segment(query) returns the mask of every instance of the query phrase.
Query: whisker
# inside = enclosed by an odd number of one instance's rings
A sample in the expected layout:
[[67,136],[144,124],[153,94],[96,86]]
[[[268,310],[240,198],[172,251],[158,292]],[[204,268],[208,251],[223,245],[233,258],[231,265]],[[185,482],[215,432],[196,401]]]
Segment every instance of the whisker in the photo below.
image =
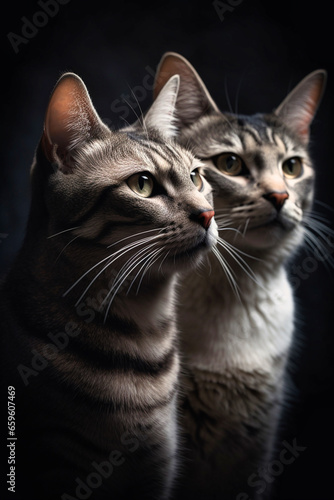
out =
[[218,226],[218,231],[220,232],[224,232],[230,231],[236,233],[234,236],[234,242],[235,240],[237,235],[243,236],[243,233],[238,229],[231,227],[222,227]]
[[304,218],[308,218],[312,220],[317,220],[321,221],[326,224],[330,224],[330,220],[323,215],[323,214],[319,212],[319,213],[313,210],[312,211],[312,212],[306,214]]
[[126,123],[126,127],[123,128],[130,127],[133,125],[122,116],[120,118]]
[[242,235],[244,238],[250,221],[250,218],[247,218],[244,229]]
[[308,215],[306,216],[305,216],[303,221],[306,227],[307,227],[317,233],[324,238],[324,235],[334,235],[334,230],[329,227],[324,223],[322,221],[313,219],[313,218]]
[[218,244],[223,247],[225,251],[229,254],[245,273],[249,278],[253,280],[256,284],[262,288],[264,288],[262,284],[258,281],[256,276],[255,274],[249,265],[245,260],[241,258],[238,252],[235,248],[236,247],[231,246],[225,241],[220,238],[217,240],[217,244]]
[[214,209],[216,214],[218,214],[222,212],[226,213],[230,213],[230,211],[232,207],[227,207],[223,208],[216,208]]
[[67,232],[72,231],[79,228],[81,226],[77,226],[67,229],[64,230],[56,233],[47,237],[47,239],[50,239],[59,235]]
[[135,115],[137,119],[141,125],[145,134],[147,138],[148,139],[149,139],[149,135],[141,107],[138,100],[131,87],[129,86],[130,91],[134,97],[137,103],[137,105],[139,108],[141,115],[138,115],[138,114],[133,106],[124,98],[123,99],[124,103],[125,101]]
[[[83,274],[63,295],[64,298],[78,283],[94,269],[106,261],[110,260],[106,266],[100,271],[96,277],[92,280],[90,284],[86,289],[84,293],[86,293],[90,287],[97,278],[108,266],[119,258],[127,252],[139,245],[158,237],[159,235],[150,236],[129,244],[113,253],[107,256],[94,265]],[[77,303],[78,304],[82,298],[84,294],[82,295]],[[118,256],[113,258],[116,254]]]
[[227,77],[225,74],[224,83],[225,95],[228,105],[230,113],[233,114],[233,110],[231,104],[231,103],[228,92],[227,81]]
[[235,246],[219,237],[219,241],[224,243],[222,244],[224,244],[228,245],[230,249],[232,249],[237,253],[251,259],[259,262],[263,261],[263,259],[256,257],[241,250],[236,247]]
[[211,262],[208,254],[206,257],[206,262],[209,268],[208,275],[211,276],[212,271],[212,267]]
[[[104,299],[100,306],[104,305],[103,304],[108,298],[111,295],[105,314],[104,318],[104,322],[106,321],[111,305],[116,295],[126,279],[128,278],[131,273],[143,260],[147,258],[151,251],[148,251],[140,260],[137,255],[137,258],[135,262],[134,262],[132,266],[129,266],[122,276],[118,279],[117,283],[114,283],[112,287],[110,289],[107,295]],[[149,250],[146,247],[145,251]]]
[[[137,296],[138,295],[141,284],[145,275],[150,267],[158,260],[160,256],[163,251],[161,248],[157,250],[150,256],[148,261],[144,263],[145,264],[141,267],[139,272],[140,272],[144,265],[146,266],[138,284],[136,292]],[[139,273],[137,273],[136,278],[137,276]]]
[[161,272],[163,274],[162,266],[164,261],[165,261],[168,256],[170,252],[170,251],[169,249],[163,258],[159,266],[159,272]]
[[239,287],[233,275],[234,275],[233,271],[229,268],[228,264],[223,257],[219,251],[216,247],[212,247],[212,251],[221,265],[225,273],[229,283],[237,298],[238,298],[240,302],[241,300],[239,292]]
[[[153,251],[151,250],[145,254],[141,259],[137,260],[136,264],[132,267],[132,271],[133,270],[144,261],[144,262],[137,272],[133,279],[132,279],[127,291],[126,294],[127,295],[129,294],[132,287],[134,283],[139,275],[141,271],[147,264],[147,258],[151,258],[152,254],[156,254],[154,253],[158,251],[157,250]],[[125,277],[125,280],[129,275],[128,273]],[[136,294],[138,294],[138,287],[137,290]],[[159,249],[158,252],[160,251]]]
[[77,306],[81,301],[84,296],[87,292],[88,290],[103,272],[113,263],[125,254],[131,250],[139,246],[144,243],[142,242],[135,244],[134,244],[125,250],[115,258],[113,259],[105,265],[101,271],[93,278],[80,297],[75,305]]
[[235,99],[235,113],[237,116],[238,112],[238,104],[239,96],[241,89],[242,84],[246,75],[249,70],[249,65],[245,68],[241,77],[238,84]]
[[123,276],[127,274],[128,270],[132,265],[134,262],[138,262],[138,258],[144,253],[147,253],[147,250],[151,250],[149,249],[156,245],[156,241],[154,243],[142,249],[135,253],[135,255],[130,258],[122,267],[116,276],[114,282],[113,286],[112,286],[110,291],[117,286],[120,281],[122,280]]
[[236,239],[238,234],[242,235],[241,229],[242,225],[242,223],[240,223],[238,227],[236,229],[234,237],[234,242]]
[[79,234],[78,236],[76,236],[66,244],[57,257],[55,261],[55,263],[56,263],[62,254],[69,245],[78,238],[79,238]]
[[304,241],[311,251],[313,255],[317,253],[321,256],[321,260],[328,271],[330,271],[329,267],[334,268],[334,259],[332,255],[334,252],[334,248],[332,243],[329,248],[328,243],[326,240],[323,241],[314,234],[307,228],[305,228]]
[[[139,116],[135,110],[135,109],[128,100],[123,97],[123,102],[125,102],[133,112],[134,113],[136,117],[139,122],[141,121],[141,117]],[[131,93],[132,91],[132,90],[129,86]]]
[[214,217],[217,223],[222,227],[225,227],[221,224],[225,224],[225,226],[231,223],[233,221],[230,219],[226,217],[228,216],[224,215],[219,215]]
[[334,208],[331,206],[319,200],[314,200],[314,203],[322,206],[328,210],[332,212],[334,212]]
[[117,244],[130,238],[133,238],[146,233],[156,231],[161,231],[166,228],[154,228],[156,229],[147,230],[137,233],[134,234],[121,239],[112,244],[106,247],[108,248],[108,249]]
[[139,121],[141,121],[142,126],[148,140],[149,136],[145,121],[143,112],[141,106],[137,97],[133,91],[131,87],[130,90],[136,101],[139,108],[141,114],[139,118],[137,115],[136,113],[136,115]]

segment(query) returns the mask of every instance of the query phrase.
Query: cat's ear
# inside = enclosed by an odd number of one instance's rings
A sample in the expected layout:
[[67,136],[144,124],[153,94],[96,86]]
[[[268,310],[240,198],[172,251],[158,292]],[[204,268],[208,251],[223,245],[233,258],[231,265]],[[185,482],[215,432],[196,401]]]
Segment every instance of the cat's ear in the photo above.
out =
[[327,75],[326,70],[317,70],[307,76],[292,90],[280,105],[274,112],[278,116],[291,128],[293,128],[301,139],[303,143],[307,143],[309,139],[309,132],[310,126],[321,100],[325,87]]
[[159,131],[164,137],[174,137],[177,133],[177,128],[175,124],[175,105],[178,93],[180,80],[179,75],[173,75],[163,87],[159,95],[150,108],[144,118],[144,125],[148,128],[152,128]]
[[176,74],[180,75],[180,86],[176,103],[176,117],[181,128],[186,127],[194,123],[202,116],[213,112],[217,112],[218,108],[209,93],[206,87],[198,74],[191,64],[183,57],[177,53],[167,52],[163,56],[158,66],[155,79],[153,95],[154,99],[157,99],[165,83],[171,76]]
[[110,130],[103,124],[94,108],[85,85],[81,79],[76,75],[72,73],[66,73],[59,80],[54,89],[49,102],[45,118],[43,135],[41,143],[44,153],[48,160],[65,173],[69,173],[73,169],[72,156],[73,152],[83,143],[95,138],[101,137]]

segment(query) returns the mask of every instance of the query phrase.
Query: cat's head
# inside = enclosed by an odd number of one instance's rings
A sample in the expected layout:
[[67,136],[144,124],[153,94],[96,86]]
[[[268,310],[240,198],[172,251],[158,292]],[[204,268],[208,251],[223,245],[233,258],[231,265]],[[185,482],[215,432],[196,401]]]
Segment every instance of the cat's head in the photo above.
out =
[[221,236],[241,248],[263,252],[279,247],[288,253],[299,245],[303,236],[303,218],[310,209],[313,200],[314,182],[314,171],[308,151],[309,129],[324,90],[326,74],[323,70],[316,71],[305,78],[272,113],[249,116],[234,115],[220,111],[197,73],[187,60],[175,53],[167,53],[161,60],[157,73],[154,94],[158,97],[162,84],[175,73],[180,75],[180,88],[176,105],[176,114],[181,132],[180,141],[190,147],[205,165],[203,172],[214,188],[214,205],[221,228],[231,227],[232,231],[222,231]]
[[216,242],[217,228],[211,203],[211,187],[199,172],[200,163],[190,152],[176,143],[174,139],[175,132],[173,113],[180,77],[171,78],[139,126],[118,131],[112,131],[102,122],[93,106],[84,83],[76,74],[67,73],[58,82],[53,92],[47,109],[43,134],[37,155],[37,160],[32,170],[33,194],[40,199],[39,210],[35,215],[35,227],[45,224],[48,244],[56,248],[60,259],[69,259],[85,270],[92,269],[89,280],[105,268],[103,272],[106,276],[110,270],[126,269],[132,277],[141,271],[179,270],[197,260]]

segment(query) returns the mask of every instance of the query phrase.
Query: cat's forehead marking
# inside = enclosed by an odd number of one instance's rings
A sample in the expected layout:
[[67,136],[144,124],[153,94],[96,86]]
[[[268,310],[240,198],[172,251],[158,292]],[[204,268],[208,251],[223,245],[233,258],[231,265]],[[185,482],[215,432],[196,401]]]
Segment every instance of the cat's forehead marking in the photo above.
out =
[[[247,125],[242,128],[239,132],[240,141],[238,146],[234,140],[234,142],[237,148],[234,153],[245,154],[251,154],[255,155],[261,152],[267,156],[271,156],[275,155],[279,160],[286,156],[293,154],[303,155],[304,151],[300,147],[300,145],[295,143],[289,136],[281,131],[279,132],[270,126],[257,127],[257,128]],[[235,138],[235,133],[232,134]]]
[[275,146],[282,152],[286,153],[294,146],[294,142],[290,141],[288,137],[281,133],[279,133],[270,126],[267,126],[265,129],[266,139],[265,143],[272,147]]
[[246,149],[256,146],[254,145],[261,146],[263,143],[263,138],[258,130],[252,127],[248,126],[244,127],[242,131],[241,138],[243,145],[244,149]]
[[150,160],[151,167],[155,169],[163,170],[170,173],[179,168],[186,166],[190,168],[194,160],[193,155],[187,150],[176,143],[171,143],[165,140],[159,140],[159,137],[151,141],[149,137],[145,138],[131,135],[129,135],[132,141],[137,143],[137,150],[139,155],[144,154],[146,158]]
[[[98,178],[100,182],[110,182],[110,176],[119,181],[120,179],[145,170],[149,171],[154,175],[159,175],[165,177],[175,178],[186,175],[191,170],[196,167],[196,160],[192,154],[186,149],[172,142],[156,140],[152,140],[148,137],[133,135],[127,138],[128,134],[123,133],[119,135],[117,142],[99,141],[95,141],[85,147],[80,156],[80,162],[84,165],[88,165],[86,175],[92,178],[94,183]],[[110,168],[106,170],[105,165],[110,163]]]
[[268,140],[271,144],[275,143],[275,141],[273,131],[271,127],[266,127],[266,134],[268,138]]
[[223,151],[236,152],[243,150],[243,144],[240,136],[236,133],[230,132],[221,137],[215,137],[208,145],[208,153],[213,156],[222,153]]
[[178,185],[184,178],[188,178],[190,170],[194,168],[195,161],[193,156],[189,154],[185,151],[179,148],[175,149],[171,146],[165,143],[164,147],[155,148],[155,146],[146,151],[147,156],[150,158],[152,171],[156,177],[162,181],[170,183],[173,185]]

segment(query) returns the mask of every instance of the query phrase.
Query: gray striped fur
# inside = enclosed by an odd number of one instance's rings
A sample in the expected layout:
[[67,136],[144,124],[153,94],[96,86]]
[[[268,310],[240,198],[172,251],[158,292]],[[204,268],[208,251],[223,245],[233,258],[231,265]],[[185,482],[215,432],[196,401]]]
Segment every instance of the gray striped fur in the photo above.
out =
[[[269,492],[269,483],[256,482],[260,467],[267,467],[276,456],[274,446],[286,382],[286,366],[291,346],[294,327],[294,301],[285,266],[308,234],[310,212],[313,199],[315,173],[308,150],[310,125],[322,95],[326,76],[324,71],[317,71],[306,77],[273,113],[244,116],[220,112],[194,68],[180,54],[166,53],[158,66],[154,92],[157,97],[164,82],[174,74],[180,75],[180,89],[176,105],[176,115],[181,132],[178,140],[193,151],[204,163],[203,172],[213,189],[215,210],[220,233],[219,252],[210,256],[210,261],[200,274],[189,273],[183,282],[180,292],[179,322],[184,378],[184,397],[181,405],[183,433],[186,441],[187,459],[177,498],[194,500],[211,499],[261,498]],[[242,159],[243,167],[235,177],[218,169],[219,157],[227,152]],[[283,175],[283,161],[296,157],[301,159],[303,167],[301,174],[292,180]],[[287,197],[278,210],[269,199],[272,192]],[[325,235],[323,226],[318,226],[318,236]]]
[[[194,186],[190,175],[200,164],[192,154],[174,142],[173,112],[178,86],[178,77],[171,79],[161,97],[148,113],[141,125],[115,132],[108,129],[98,117],[82,81],[76,75],[66,74],[59,81],[50,99],[43,134],[32,169],[32,202],[25,242],[2,288],[3,378],[6,385],[15,385],[17,393],[17,426],[20,437],[17,459],[19,471],[17,489],[22,498],[50,500],[88,497],[94,499],[168,499],[171,493],[178,464],[178,433],[176,417],[179,365],[175,319],[175,287],[177,274],[201,261],[215,242],[217,233],[215,221],[204,229],[197,215],[210,210],[211,188],[205,180],[200,191]],[[140,171],[154,178],[156,194],[146,198],[131,190],[128,179]]]

